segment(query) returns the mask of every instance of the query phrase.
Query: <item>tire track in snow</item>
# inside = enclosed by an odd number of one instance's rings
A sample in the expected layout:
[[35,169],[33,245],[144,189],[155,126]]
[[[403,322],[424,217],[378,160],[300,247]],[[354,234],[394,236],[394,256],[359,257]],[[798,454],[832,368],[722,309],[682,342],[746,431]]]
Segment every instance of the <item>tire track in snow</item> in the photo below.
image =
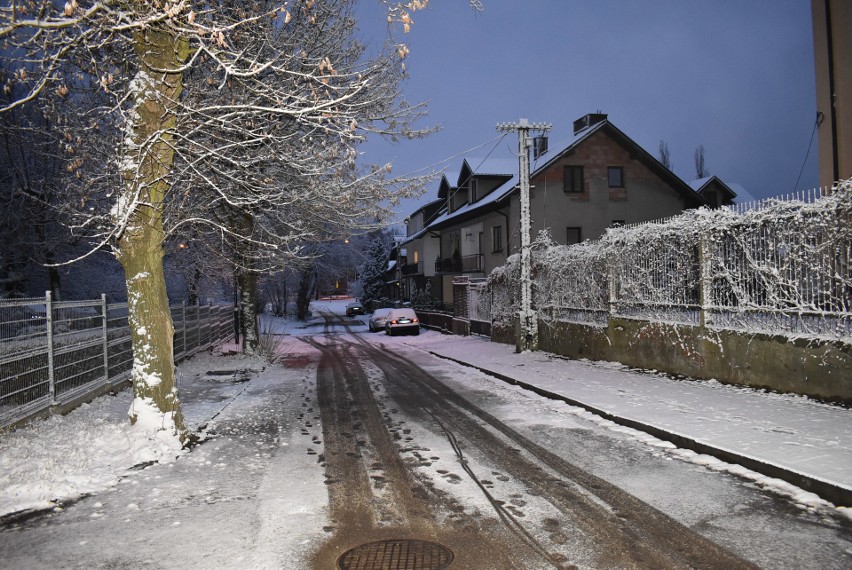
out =
[[485,455],[558,509],[566,519],[599,544],[600,565],[605,567],[702,568],[750,568],[754,566],[619,488],[598,477],[586,472],[508,427],[491,415],[469,402],[422,368],[391,352],[379,349],[358,335],[354,335],[355,341],[385,373],[398,404],[408,407],[407,412],[414,415],[418,412],[435,415],[445,427]]

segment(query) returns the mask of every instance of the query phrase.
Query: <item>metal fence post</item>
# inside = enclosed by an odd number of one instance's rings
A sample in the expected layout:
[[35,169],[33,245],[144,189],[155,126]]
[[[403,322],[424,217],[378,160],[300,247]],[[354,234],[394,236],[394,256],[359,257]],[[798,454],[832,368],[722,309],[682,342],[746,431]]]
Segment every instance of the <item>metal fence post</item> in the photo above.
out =
[[608,318],[607,316],[608,325],[616,313],[616,309],[618,304],[618,288],[617,284],[618,274],[615,254],[611,254],[607,255],[607,278],[608,300]]
[[208,331],[207,336],[207,348],[213,346],[213,328],[212,324],[213,320],[213,308],[212,303],[208,298],[208,304],[207,327]]
[[712,302],[712,276],[711,272],[712,254],[710,250],[709,240],[707,234],[700,234],[699,239],[698,257],[699,269],[699,324],[702,328],[709,324],[708,313],[709,306]]
[[185,356],[187,351],[187,339],[186,332],[187,334],[186,317],[186,300],[183,300],[181,304],[181,316],[182,344],[182,348],[181,352],[182,356]]
[[101,297],[102,323],[103,347],[104,375],[105,383],[109,383],[109,358],[108,349],[109,345],[108,340],[108,318],[107,309],[108,311],[106,294],[102,294]]
[[46,326],[48,358],[48,376],[50,401],[51,405],[56,405],[56,399],[55,373],[54,360],[53,324],[53,314],[52,291],[46,291],[45,296],[46,318]]

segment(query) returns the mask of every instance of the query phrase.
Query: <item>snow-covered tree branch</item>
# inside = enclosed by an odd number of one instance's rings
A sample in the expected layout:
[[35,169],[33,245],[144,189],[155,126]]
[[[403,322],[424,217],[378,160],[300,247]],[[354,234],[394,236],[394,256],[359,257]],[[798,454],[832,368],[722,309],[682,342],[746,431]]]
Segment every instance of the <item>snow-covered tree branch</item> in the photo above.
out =
[[[64,100],[80,111],[67,119],[65,128],[78,155],[69,165],[69,200],[64,207],[75,233],[91,240],[93,250],[109,246],[125,269],[133,332],[135,399],[130,418],[184,436],[172,358],[172,330],[163,270],[164,242],[189,235],[228,253],[224,256],[251,273],[280,266],[282,259],[298,258],[305,241],[377,226],[388,213],[376,205],[417,192],[419,179],[392,179],[389,167],[361,168],[356,161],[358,144],[371,132],[397,140],[427,134],[413,126],[425,108],[406,104],[401,96],[405,47],[390,41],[378,55],[369,59],[353,37],[355,27],[350,0],[307,0],[204,3],[189,1],[132,0],[70,1],[30,0],[0,7],[0,39],[4,41],[3,114],[30,104]],[[412,14],[427,2],[388,3],[390,21],[410,28]]]

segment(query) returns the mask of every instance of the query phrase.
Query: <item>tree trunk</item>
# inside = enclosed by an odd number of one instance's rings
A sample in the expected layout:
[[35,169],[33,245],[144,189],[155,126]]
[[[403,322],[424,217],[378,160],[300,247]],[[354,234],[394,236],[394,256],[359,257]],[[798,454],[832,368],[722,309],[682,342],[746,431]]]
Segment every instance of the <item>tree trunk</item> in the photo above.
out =
[[47,267],[49,282],[48,287],[52,294],[52,298],[56,301],[61,300],[61,277],[58,269],[54,264],[54,253],[48,237],[47,227],[49,223],[44,216],[36,225],[36,231],[40,244],[43,244],[44,250],[44,263]]
[[[254,246],[250,239],[253,234],[255,221],[251,214],[235,212],[230,217],[230,222],[234,235],[233,248],[235,252],[235,277],[239,302],[238,307],[239,313],[240,333],[243,339],[242,346],[243,353],[256,354],[260,341],[258,322],[257,275],[254,270],[255,265]],[[246,238],[242,243],[237,235]]]
[[303,321],[307,320],[309,313],[309,307],[313,291],[311,286],[315,284],[315,269],[312,267],[308,267],[301,272],[296,302],[296,316],[298,320]]
[[202,276],[200,269],[195,268],[190,279],[187,287],[188,295],[188,305],[195,305],[199,304],[198,284]]
[[260,340],[258,324],[257,303],[257,275],[253,272],[244,267],[238,267],[237,272],[237,280],[240,291],[240,316],[241,332],[243,340],[243,352],[249,354],[256,354]]
[[129,318],[134,359],[131,375],[135,396],[129,412],[131,423],[153,431],[171,431],[183,443],[187,436],[176,385],[173,346],[173,328],[166,288],[163,261],[163,222],[164,200],[170,185],[168,179],[175,156],[171,144],[176,123],[175,109],[182,90],[182,74],[163,70],[178,69],[188,55],[188,42],[153,26],[137,34],[136,41],[136,54],[140,62],[139,71],[133,81],[134,106],[126,130],[122,168],[124,185],[114,212],[118,222],[126,219],[126,228],[117,243],[118,258],[124,268],[127,287]]

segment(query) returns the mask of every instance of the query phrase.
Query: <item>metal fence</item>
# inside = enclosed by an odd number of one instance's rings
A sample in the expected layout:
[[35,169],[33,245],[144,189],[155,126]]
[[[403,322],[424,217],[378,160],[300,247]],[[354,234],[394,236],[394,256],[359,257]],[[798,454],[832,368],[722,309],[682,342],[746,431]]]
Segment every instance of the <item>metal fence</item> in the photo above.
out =
[[[731,208],[692,211],[674,218],[610,230],[600,241],[561,247],[545,240],[533,246],[533,300],[540,319],[606,326],[610,316],[750,332],[815,336],[851,342],[852,333],[852,183],[847,182],[825,192],[818,191]],[[509,323],[518,310],[519,284],[518,261],[514,258],[489,278],[492,321]]]
[[[44,298],[0,299],[0,427],[5,427],[55,406],[59,406],[97,392],[105,386],[117,384],[129,378],[133,358],[126,303],[109,304],[104,296],[99,300],[71,301],[53,301],[49,292]],[[223,306],[189,306],[183,304],[171,306],[171,311],[175,329],[174,340],[175,361],[179,361],[233,334],[233,308]]]

